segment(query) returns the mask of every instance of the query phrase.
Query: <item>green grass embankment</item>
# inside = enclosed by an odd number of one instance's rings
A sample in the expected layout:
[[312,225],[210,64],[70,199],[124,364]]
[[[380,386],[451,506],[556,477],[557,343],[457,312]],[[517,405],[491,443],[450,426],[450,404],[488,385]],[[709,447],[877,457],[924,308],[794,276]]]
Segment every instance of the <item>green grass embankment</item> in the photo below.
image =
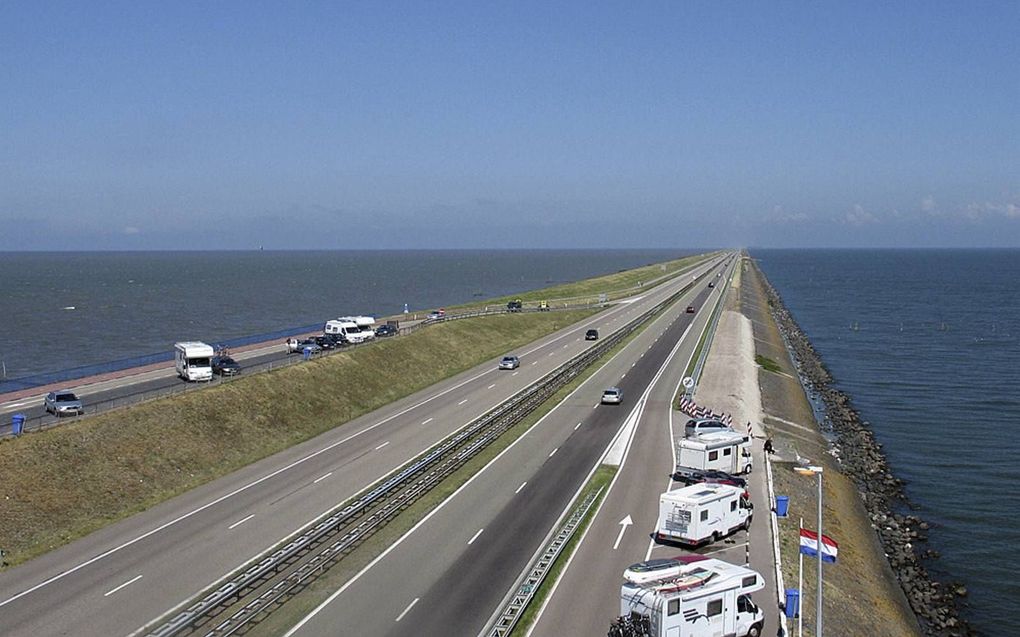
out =
[[0,545],[12,566],[328,430],[591,315],[590,310],[494,316],[440,324],[407,336],[197,391],[128,407],[42,432],[0,442]]

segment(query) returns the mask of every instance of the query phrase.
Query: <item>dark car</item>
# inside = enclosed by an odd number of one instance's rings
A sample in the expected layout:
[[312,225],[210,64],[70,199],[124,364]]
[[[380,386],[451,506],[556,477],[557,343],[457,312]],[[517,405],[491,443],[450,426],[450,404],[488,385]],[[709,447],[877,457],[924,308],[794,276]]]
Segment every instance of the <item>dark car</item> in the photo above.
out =
[[731,485],[746,489],[747,485],[747,481],[743,478],[722,471],[714,470],[706,470],[688,469],[678,469],[673,476],[674,480],[688,485],[702,483],[715,483]]
[[521,311],[523,307],[523,303],[522,299],[517,298],[512,300],[507,303],[507,307],[508,311],[513,312],[517,312]]
[[302,340],[297,343],[295,352],[299,353],[303,353],[306,348],[310,349],[311,353],[316,354],[322,352],[322,348],[315,339],[308,339]]
[[691,305],[692,306],[687,306],[686,311],[688,313],[695,313],[696,309],[695,306]]
[[399,331],[397,327],[389,324],[383,324],[375,329],[375,333],[377,337],[384,337],[397,335]]
[[83,403],[74,393],[68,390],[58,390],[47,394],[44,400],[45,410],[59,417],[66,414],[80,415],[84,412]]
[[597,329],[588,329],[585,334],[585,340],[597,340],[599,337],[599,333]]
[[708,284],[708,288],[714,288],[715,285],[714,282],[709,282]]
[[217,356],[212,359],[212,369],[214,374],[218,374],[222,376],[233,376],[241,373],[241,367],[231,356]]
[[335,339],[328,335],[320,335],[312,338],[311,340],[323,350],[327,351],[330,350],[337,349],[339,345]]

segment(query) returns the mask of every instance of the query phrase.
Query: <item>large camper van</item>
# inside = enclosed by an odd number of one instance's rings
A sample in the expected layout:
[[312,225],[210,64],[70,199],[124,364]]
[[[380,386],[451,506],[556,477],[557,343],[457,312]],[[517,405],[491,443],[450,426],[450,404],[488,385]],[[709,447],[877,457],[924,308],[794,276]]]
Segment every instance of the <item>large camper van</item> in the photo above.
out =
[[690,438],[677,440],[677,471],[683,473],[684,469],[723,471],[732,474],[750,473],[752,469],[752,462],[749,437],[733,431],[717,431]]
[[334,320],[326,321],[324,328],[324,333],[329,334],[338,334],[344,336],[349,343],[362,343],[375,338],[374,326],[375,322],[374,318],[367,316],[348,316],[346,317],[340,317]]
[[212,365],[212,359],[215,353],[211,346],[202,342],[177,342],[175,346],[175,368],[178,376],[187,381],[211,381],[213,376]]
[[715,559],[691,555],[689,559],[659,560],[636,564],[627,569],[620,594],[620,617],[613,622],[609,635],[647,634],[651,637],[715,637],[721,635],[761,637],[765,613],[752,602],[750,594],[764,588],[764,579],[755,571]]
[[688,486],[661,494],[658,519],[655,534],[656,542],[675,542],[690,546],[696,546],[720,539],[739,529],[749,527],[753,516],[753,508],[743,488],[726,484],[702,483]]

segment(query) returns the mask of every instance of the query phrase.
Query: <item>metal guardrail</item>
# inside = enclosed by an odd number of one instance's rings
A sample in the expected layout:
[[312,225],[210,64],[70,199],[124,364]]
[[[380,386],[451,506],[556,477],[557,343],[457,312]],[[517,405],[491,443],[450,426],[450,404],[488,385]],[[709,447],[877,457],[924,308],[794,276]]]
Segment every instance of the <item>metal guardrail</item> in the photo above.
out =
[[[202,634],[208,637],[234,635],[262,619],[339,559],[350,552],[382,526],[453,473],[608,351],[688,290],[702,275],[592,347],[575,356],[493,409],[452,434],[435,446],[326,516],[308,530],[259,561],[240,569],[223,584],[148,634],[152,637],[178,637],[182,635]],[[207,625],[240,606],[214,626]]]
[[515,592],[506,603],[502,612],[489,633],[489,637],[505,637],[510,634],[546,576],[560,554],[605,488],[601,487],[596,491],[589,494],[574,510],[542,552],[532,562],[514,588]]
[[691,376],[695,382],[690,391],[692,395],[695,388],[696,388],[711,346],[717,328],[719,315],[730,286],[732,275],[726,278],[708,324],[708,331],[706,335],[700,352]]

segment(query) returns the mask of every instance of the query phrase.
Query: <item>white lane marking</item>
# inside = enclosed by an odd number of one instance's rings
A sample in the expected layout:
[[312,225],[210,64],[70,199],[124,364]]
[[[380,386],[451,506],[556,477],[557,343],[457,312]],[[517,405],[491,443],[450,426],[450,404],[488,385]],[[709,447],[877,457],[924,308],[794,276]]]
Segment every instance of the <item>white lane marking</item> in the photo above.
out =
[[484,528],[482,528],[477,531],[467,543],[469,545],[471,545],[481,534],[484,530]]
[[400,622],[403,617],[416,605],[420,598],[415,598],[397,617],[395,620],[396,622]]
[[537,364],[537,361],[535,361],[530,364],[533,366]]
[[633,368],[636,364],[636,361],[634,364],[633,362],[631,367]]
[[421,424],[424,425],[429,423],[433,421],[434,419],[435,418],[431,417],[422,422]]
[[574,430],[576,430],[583,424],[580,422],[575,425]]
[[252,519],[256,515],[252,514],[232,524],[228,528],[228,530],[232,530],[238,526]]
[[387,441],[379,445],[375,448],[375,450],[379,450],[385,447],[390,444],[390,441]]
[[554,356],[555,354],[555,352],[551,352],[547,355],[550,357]]
[[468,401],[468,399],[461,400],[463,401],[458,402],[458,406],[466,404]]
[[334,473],[331,471],[321,476],[313,481],[313,484],[316,484],[329,477]]
[[565,349],[569,347],[569,344],[565,344],[563,347],[563,349]]
[[528,481],[525,481],[516,489],[514,493],[517,494],[526,486],[527,482]]
[[735,549],[739,549],[744,547],[748,544],[745,542],[740,544],[736,544],[729,546],[724,547],[701,553],[701,555],[708,555],[715,554]]
[[559,447],[555,448],[550,452],[549,457],[552,457],[558,450],[558,448]]
[[621,377],[621,379],[626,377],[627,374],[625,372]]
[[495,387],[495,384],[492,384],[488,386],[487,389],[491,389]]
[[104,593],[104,597],[107,597],[130,585],[139,580],[144,576],[140,574],[135,577]]
[[512,374],[512,376],[515,376],[519,374],[519,371],[514,371]]

